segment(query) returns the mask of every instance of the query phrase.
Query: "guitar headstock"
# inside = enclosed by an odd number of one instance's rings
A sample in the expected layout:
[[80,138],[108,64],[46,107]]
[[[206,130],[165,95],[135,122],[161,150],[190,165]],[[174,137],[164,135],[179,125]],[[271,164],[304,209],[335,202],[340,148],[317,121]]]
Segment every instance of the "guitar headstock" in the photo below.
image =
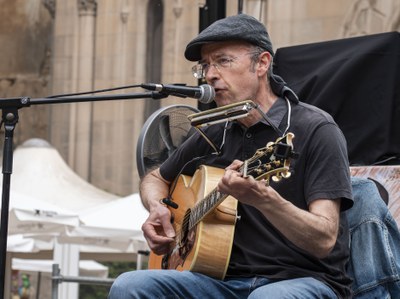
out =
[[254,155],[249,159],[244,161],[244,163],[242,167],[243,177],[252,176],[257,180],[263,179],[268,183],[271,178],[274,181],[279,181],[283,178],[289,178],[291,174],[289,170],[290,163],[290,159],[294,157],[293,145],[292,140],[294,136],[293,132],[279,138],[274,142],[269,142],[265,147],[258,149]]

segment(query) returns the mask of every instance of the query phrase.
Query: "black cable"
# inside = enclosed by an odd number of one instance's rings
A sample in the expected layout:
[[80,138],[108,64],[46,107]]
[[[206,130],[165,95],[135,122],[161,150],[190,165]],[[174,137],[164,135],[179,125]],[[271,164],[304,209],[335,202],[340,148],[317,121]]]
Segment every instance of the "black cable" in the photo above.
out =
[[54,98],[70,96],[82,95],[89,94],[105,92],[117,90],[130,88],[134,88],[141,87],[141,84],[137,84],[139,85],[131,85],[105,89],[90,91],[75,93],[65,94],[61,94],[49,96],[46,98]]

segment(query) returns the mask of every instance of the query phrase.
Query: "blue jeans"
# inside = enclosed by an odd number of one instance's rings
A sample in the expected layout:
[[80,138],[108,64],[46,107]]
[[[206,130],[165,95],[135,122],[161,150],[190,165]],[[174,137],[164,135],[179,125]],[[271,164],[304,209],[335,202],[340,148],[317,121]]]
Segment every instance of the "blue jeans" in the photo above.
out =
[[330,287],[319,281],[313,278],[308,277],[279,281],[273,281],[263,277],[239,278],[230,278],[223,280],[217,280],[201,274],[187,271],[180,272],[173,270],[141,270],[124,273],[117,278],[111,288],[108,299],[149,298],[149,299],[162,298],[181,298],[185,299],[192,298],[211,299],[240,298],[263,299],[269,298],[276,299],[289,299],[293,298],[312,299],[312,298],[319,299],[325,298],[330,299],[337,299],[337,297]]
[[350,230],[350,261],[348,271],[349,276],[353,277],[353,283],[352,287],[354,294],[354,299],[364,299],[377,298],[381,299],[394,298],[400,298],[400,233],[393,217],[382,199],[374,183],[370,180],[353,177],[352,182],[354,205],[350,210],[346,211]]

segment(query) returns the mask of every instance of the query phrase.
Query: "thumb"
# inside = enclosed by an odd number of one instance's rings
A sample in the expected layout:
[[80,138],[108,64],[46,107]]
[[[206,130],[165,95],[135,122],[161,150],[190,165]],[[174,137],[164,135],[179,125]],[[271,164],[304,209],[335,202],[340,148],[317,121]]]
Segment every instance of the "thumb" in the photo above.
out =
[[170,218],[163,217],[161,221],[161,224],[163,228],[164,232],[167,237],[174,238],[176,234]]

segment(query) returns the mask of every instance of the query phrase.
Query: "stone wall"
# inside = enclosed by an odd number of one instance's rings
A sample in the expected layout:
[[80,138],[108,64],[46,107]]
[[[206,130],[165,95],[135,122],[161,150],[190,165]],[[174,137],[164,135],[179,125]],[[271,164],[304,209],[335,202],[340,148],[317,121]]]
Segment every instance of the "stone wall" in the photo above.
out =
[[[145,82],[184,83],[195,86],[196,81],[190,74],[192,63],[185,60],[183,54],[186,44],[198,33],[199,7],[205,4],[205,0],[49,0],[0,0],[0,40],[2,47],[0,58],[0,97],[7,97],[27,95],[33,97],[138,84]],[[195,100],[170,97],[162,101],[147,99],[82,103],[39,106],[23,109],[15,136],[15,143],[19,144],[29,138],[38,137],[46,139],[57,148],[68,163],[78,174],[100,188],[121,195],[126,195],[137,191],[139,179],[136,169],[136,145],[143,124],[151,112],[162,106],[181,103],[196,106]],[[388,31],[399,30],[400,26],[399,0],[244,0],[242,10],[262,20],[267,26],[275,48]],[[226,0],[227,15],[237,14],[238,1]],[[142,88],[119,90],[113,93],[143,92]]]
[[[12,1],[0,0],[0,39],[1,50],[0,54],[0,98],[17,97],[27,96],[32,97],[40,97],[49,93],[49,85],[51,64],[52,36],[53,20],[51,7],[38,1],[28,1],[20,0]],[[36,106],[29,109],[22,109],[19,113],[21,120],[17,126],[14,138],[15,143],[19,144],[32,136],[43,138],[48,138],[48,132],[47,128],[49,107],[41,106]],[[0,134],[4,135],[4,130],[2,129]],[[3,136],[0,143],[3,144]]]

